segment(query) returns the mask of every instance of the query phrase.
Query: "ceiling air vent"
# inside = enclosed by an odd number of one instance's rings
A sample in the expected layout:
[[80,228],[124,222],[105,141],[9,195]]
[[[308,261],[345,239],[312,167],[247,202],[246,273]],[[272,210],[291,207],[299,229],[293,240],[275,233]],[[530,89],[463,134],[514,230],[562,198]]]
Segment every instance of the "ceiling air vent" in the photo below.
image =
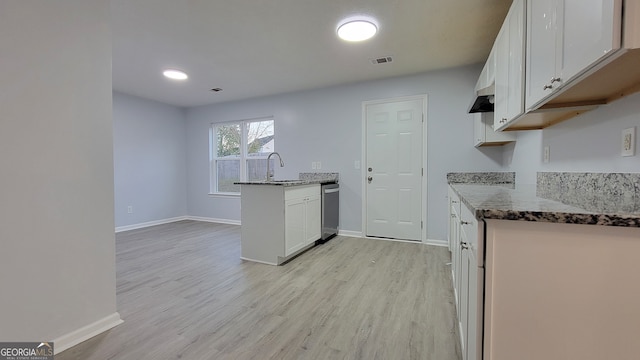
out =
[[393,60],[391,56],[385,56],[387,57],[383,57],[372,59],[371,58],[371,63],[375,65],[379,64],[383,64],[392,62]]

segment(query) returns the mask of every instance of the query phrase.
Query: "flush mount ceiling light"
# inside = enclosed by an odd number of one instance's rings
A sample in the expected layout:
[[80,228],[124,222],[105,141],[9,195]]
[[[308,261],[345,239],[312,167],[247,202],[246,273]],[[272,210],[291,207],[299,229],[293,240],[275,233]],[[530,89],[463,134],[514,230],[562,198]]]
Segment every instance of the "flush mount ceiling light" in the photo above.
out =
[[337,29],[337,33],[340,38],[346,41],[355,42],[363,41],[369,39],[375,35],[377,31],[377,24],[371,19],[361,17],[359,18],[349,18],[342,21]]
[[185,72],[179,70],[173,69],[168,69],[163,72],[164,76],[170,79],[177,80],[185,80],[189,77],[188,76]]

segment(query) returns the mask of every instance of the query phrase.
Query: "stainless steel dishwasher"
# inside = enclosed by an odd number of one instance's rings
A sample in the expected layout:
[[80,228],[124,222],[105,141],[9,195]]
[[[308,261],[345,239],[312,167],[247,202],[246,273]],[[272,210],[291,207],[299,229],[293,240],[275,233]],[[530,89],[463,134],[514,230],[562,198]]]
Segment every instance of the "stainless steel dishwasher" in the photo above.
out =
[[322,217],[321,221],[322,232],[321,239],[316,242],[318,243],[323,243],[337,235],[339,222],[339,184],[335,183],[321,185],[321,197]]

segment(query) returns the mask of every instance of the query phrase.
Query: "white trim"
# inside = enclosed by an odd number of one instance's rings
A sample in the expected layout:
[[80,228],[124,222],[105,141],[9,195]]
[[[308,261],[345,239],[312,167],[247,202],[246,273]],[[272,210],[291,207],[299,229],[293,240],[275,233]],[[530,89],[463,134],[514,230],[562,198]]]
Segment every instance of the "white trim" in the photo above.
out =
[[422,156],[424,173],[422,177],[422,218],[423,226],[421,232],[422,243],[431,243],[427,238],[428,215],[427,217],[428,206],[427,195],[428,164],[427,161],[428,156],[427,149],[428,107],[428,94],[407,96],[384,99],[365,101],[362,102],[362,123],[361,146],[361,190],[362,206],[361,210],[362,218],[362,237],[366,237],[367,229],[367,214],[366,179],[367,175],[366,154],[367,145],[366,130],[366,107],[370,105],[413,100],[422,100],[424,121],[423,123]]
[[241,225],[241,221],[239,220],[227,219],[214,218],[195,216],[186,216],[186,220],[189,220],[207,222],[224,224],[235,225]]
[[422,245],[425,244],[421,241],[415,240],[393,239],[395,238],[372,237],[367,236],[362,238],[367,239],[374,240],[387,241],[398,242],[416,244]]
[[426,245],[436,246],[443,247],[447,247],[447,249],[449,245],[447,241],[445,240],[430,239],[426,239],[423,243]]
[[110,329],[124,322],[121,318],[119,313],[117,312],[112,314],[92,323],[61,336],[53,340],[54,344],[54,355],[55,355],[93,337]]
[[278,266],[278,264],[277,263],[273,263],[259,260],[252,259],[240,256],[242,257],[240,257],[242,260],[249,261],[264,264]]
[[116,233],[126,231],[144,228],[159,225],[180,221],[187,220],[207,222],[224,224],[237,225],[241,225],[241,220],[225,219],[204,217],[194,216],[181,216],[177,217],[164,219],[135,224],[118,227],[114,228]]
[[338,236],[342,236],[351,237],[361,238],[363,235],[364,234],[360,231],[338,230]]
[[165,219],[157,220],[141,223],[123,226],[118,227],[114,228],[116,233],[126,231],[132,230],[149,227],[157,225],[165,224],[184,220],[188,220],[188,216],[181,216],[179,217],[169,218]]

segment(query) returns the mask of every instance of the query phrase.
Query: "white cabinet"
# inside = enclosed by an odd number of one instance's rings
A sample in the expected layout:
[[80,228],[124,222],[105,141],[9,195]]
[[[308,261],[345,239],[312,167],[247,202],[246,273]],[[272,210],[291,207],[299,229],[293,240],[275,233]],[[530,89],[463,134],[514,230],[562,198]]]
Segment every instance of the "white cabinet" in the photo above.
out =
[[305,185],[288,187],[276,185],[250,185],[242,185],[241,208],[242,225],[241,230],[241,259],[276,265],[281,264],[308,248],[312,247],[321,236],[321,208],[320,185]]
[[496,64],[495,61],[495,48],[492,48],[489,56],[483,68],[476,84],[475,90],[477,91],[488,87],[494,83],[495,79]]
[[525,16],[525,0],[515,0],[512,4],[494,45],[496,66],[495,77],[495,111],[494,127],[497,129],[501,128],[524,113],[524,86]]
[[527,2],[527,55],[525,103],[527,110],[537,109],[541,102],[557,92],[567,83],[605,58],[621,46],[622,15],[622,0],[536,0]]
[[285,190],[285,256],[288,256],[313,243],[321,237],[321,207],[319,190],[314,187],[297,187]]
[[452,276],[463,360],[482,360],[483,297],[484,285],[483,253],[484,237],[484,222],[478,221],[470,210],[464,205],[460,205],[460,200],[453,190],[449,188],[450,209],[449,224],[450,247],[452,254]]
[[495,131],[493,126],[494,118],[494,112],[486,112],[484,113],[474,113],[474,147],[487,146],[494,146],[503,145],[507,143],[515,141],[517,135],[513,132],[499,132]]

